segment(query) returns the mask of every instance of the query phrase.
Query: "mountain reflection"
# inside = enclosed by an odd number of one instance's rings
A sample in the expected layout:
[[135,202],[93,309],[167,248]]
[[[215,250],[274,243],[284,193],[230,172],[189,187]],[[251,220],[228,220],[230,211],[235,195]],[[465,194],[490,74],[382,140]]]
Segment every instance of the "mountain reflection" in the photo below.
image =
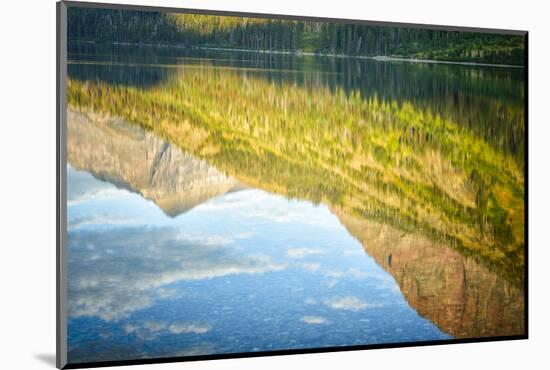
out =
[[[128,317],[132,312],[150,307],[158,300],[169,298],[177,292],[165,287],[176,282],[206,279],[234,274],[258,274],[285,269],[289,261],[275,261],[272,257],[239,255],[238,251],[223,247],[236,238],[210,236],[194,237],[179,234],[178,228],[155,224],[154,217],[149,220],[150,225],[144,228],[128,219],[118,223],[116,219],[98,221],[96,216],[82,220],[75,218],[69,221],[70,232],[69,247],[69,274],[74,276],[69,283],[69,295],[76,298],[69,302],[69,314],[74,317],[96,316],[106,321],[117,321]],[[440,242],[351,214],[336,204],[331,210],[348,232],[362,244],[366,252],[395,279],[408,303],[421,315],[429,319],[445,332],[458,338],[521,334],[524,330],[523,319],[524,310],[523,291],[492,270]],[[71,167],[91,174],[100,181],[87,179],[88,174],[69,169],[69,204],[77,204],[90,198],[90,194],[106,194],[113,189],[101,181],[107,181],[151,200],[168,215],[174,217],[217,197],[246,187],[239,182],[139,127],[103,115],[69,110],[68,129],[68,156]],[[373,305],[353,298],[342,297],[326,303],[332,307],[349,307],[360,310]],[[287,258],[299,259],[325,253],[320,248],[295,248],[287,250]],[[284,222],[293,220],[292,215],[282,212],[254,213],[257,220],[263,217]],[[306,315],[301,319],[305,324],[322,325],[328,320],[322,316]],[[107,233],[102,229],[79,229],[84,220],[86,225],[120,225]],[[231,210],[232,204],[224,201],[223,205],[208,204],[198,210]],[[305,262],[302,266],[309,271],[318,271],[319,263]],[[73,195],[71,184],[85,190]],[[301,223],[311,215],[293,219]],[[338,278],[341,272],[326,275]],[[83,261],[97,261],[92,264]]]
[[381,266],[395,278],[402,292],[411,306],[420,314],[428,318],[446,332],[457,338],[471,338],[516,335],[524,333],[524,290],[514,286],[494,272],[481,265],[471,258],[467,258],[451,248],[433,242],[421,236],[402,232],[389,226],[354,217],[337,210],[333,210],[350,233],[362,243],[365,251]]
[[137,127],[129,125],[118,119],[109,119],[96,114],[84,114],[69,110],[67,122],[68,136],[68,160],[75,169],[82,169],[91,173],[97,178],[114,184],[125,189],[141,194],[144,198],[153,200],[167,215],[175,216],[215,196],[231,191],[235,191],[244,188],[239,182],[221,173],[204,162],[184,153],[167,142]]
[[69,46],[67,111],[68,347],[70,362],[247,352],[515,335],[524,334],[525,229],[524,146],[525,136],[523,70],[412,63],[389,63],[353,58],[326,58],[192,49],[144,48],[82,44]]
[[245,184],[289,197],[341,207],[349,213],[424,236],[457,249],[464,255],[473,257],[517,285],[524,282],[524,181],[522,160],[506,150],[501,150],[484,139],[489,131],[502,142],[517,143],[524,124],[513,115],[507,125],[511,136],[498,134],[491,126],[484,126],[483,133],[456,122],[443,119],[431,110],[405,102],[379,100],[376,96],[367,98],[355,91],[319,89],[294,85],[268,83],[262,78],[251,77],[247,72],[195,67],[183,69],[165,85],[143,90],[128,87],[68,80],[69,104],[80,113],[119,117],[153,132],[181,149]]

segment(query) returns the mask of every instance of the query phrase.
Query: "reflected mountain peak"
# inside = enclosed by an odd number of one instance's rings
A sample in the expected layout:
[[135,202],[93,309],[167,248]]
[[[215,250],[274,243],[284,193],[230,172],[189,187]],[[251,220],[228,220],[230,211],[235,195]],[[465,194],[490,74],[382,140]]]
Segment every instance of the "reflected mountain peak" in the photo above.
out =
[[185,153],[162,139],[134,125],[130,125],[120,119],[89,112],[83,113],[69,108],[67,121],[68,131],[68,161],[75,169],[87,171],[100,180],[111,183],[120,188],[135,192],[152,201],[168,216],[175,217],[214,197],[230,192],[239,191],[247,187],[233,178],[222,173],[205,162]]

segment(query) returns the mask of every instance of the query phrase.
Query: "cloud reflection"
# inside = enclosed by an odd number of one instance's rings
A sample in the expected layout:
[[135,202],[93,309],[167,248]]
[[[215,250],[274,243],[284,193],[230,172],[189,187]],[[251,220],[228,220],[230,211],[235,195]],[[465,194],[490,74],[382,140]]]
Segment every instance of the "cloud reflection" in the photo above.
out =
[[132,195],[132,193],[118,188],[114,185],[108,182],[99,181],[90,174],[86,172],[76,170],[69,164],[67,164],[67,172],[68,176],[67,187],[67,206],[73,206],[94,201],[100,199],[105,200],[115,198],[119,198]]
[[204,334],[211,330],[209,326],[194,324],[182,324],[176,323],[168,325],[166,322],[158,321],[146,321],[139,324],[126,324],[123,328],[126,334],[131,335],[135,335],[142,340],[153,340],[157,339],[159,335],[173,334],[177,335],[182,334]]
[[322,324],[326,323],[327,322],[326,318],[325,318],[321,316],[305,316],[301,318],[301,321],[307,324],[315,325]]
[[106,233],[99,230],[78,230],[69,234],[68,253],[69,279],[69,303],[68,312],[71,317],[90,316],[98,317],[106,321],[113,321],[128,317],[130,313],[151,306],[156,300],[170,298],[174,293],[172,289],[158,289],[176,282],[207,279],[236,274],[260,274],[284,269],[285,265],[275,262],[268,256],[259,255],[245,256],[226,246],[228,241],[224,238],[213,236],[203,238],[189,237],[170,227],[127,227],[110,230]]
[[326,301],[325,304],[334,309],[339,310],[360,311],[369,308],[381,307],[381,304],[375,303],[367,303],[354,296],[348,296],[344,297],[340,297],[331,299]]
[[210,331],[210,327],[206,326],[196,325],[189,325],[173,324],[169,326],[168,330],[173,334],[191,333],[196,334],[203,334],[209,331]]
[[314,255],[322,254],[325,252],[321,250],[313,248],[289,248],[287,251],[287,255],[292,258],[303,258],[307,256]]

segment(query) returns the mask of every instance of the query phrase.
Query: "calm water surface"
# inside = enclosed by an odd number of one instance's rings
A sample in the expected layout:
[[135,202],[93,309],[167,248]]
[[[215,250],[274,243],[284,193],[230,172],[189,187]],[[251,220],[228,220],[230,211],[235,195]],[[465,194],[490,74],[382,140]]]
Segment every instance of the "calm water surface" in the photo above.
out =
[[[315,201],[308,197],[288,197],[262,182],[238,178],[153,133],[101,112],[81,112],[69,106],[68,123],[67,203],[68,245],[68,338],[69,362],[80,362],[389,343],[519,334],[523,333],[523,292],[515,280],[440,240],[348,212],[337,204]],[[95,46],[88,44],[73,44],[69,46],[69,75],[70,79],[141,89],[162,86],[177,78],[179,69],[199,67],[308,88],[322,87],[415,103],[418,108],[427,107],[450,119],[454,119],[519,164],[523,159],[523,130],[518,128],[522,118],[523,69],[517,69],[377,62],[366,60],[181,49]],[[303,183],[298,193],[307,194],[311,190]]]

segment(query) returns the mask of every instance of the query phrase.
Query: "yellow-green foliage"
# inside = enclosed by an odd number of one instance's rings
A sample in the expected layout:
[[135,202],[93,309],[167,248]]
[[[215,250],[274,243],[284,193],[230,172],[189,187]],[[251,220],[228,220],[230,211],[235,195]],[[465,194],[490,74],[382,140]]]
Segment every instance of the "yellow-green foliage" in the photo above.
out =
[[[167,18],[175,24],[180,31],[192,31],[206,35],[211,33],[214,31],[229,31],[237,27],[245,27],[249,25],[264,24],[272,21],[269,19],[242,17],[220,16],[209,15],[187,14],[167,13]],[[292,21],[285,21],[290,23]]]
[[68,100],[72,107],[115,115],[153,131],[198,157],[245,183],[287,196],[340,207],[348,213],[393,225],[407,232],[419,233],[453,246],[465,254],[475,257],[516,283],[523,282],[524,214],[524,172],[516,160],[498,151],[470,131],[427,110],[421,111],[409,103],[399,104],[374,97],[366,98],[355,92],[270,82],[230,70],[195,67],[184,67],[178,76],[163,85],[146,89],[68,80]]

